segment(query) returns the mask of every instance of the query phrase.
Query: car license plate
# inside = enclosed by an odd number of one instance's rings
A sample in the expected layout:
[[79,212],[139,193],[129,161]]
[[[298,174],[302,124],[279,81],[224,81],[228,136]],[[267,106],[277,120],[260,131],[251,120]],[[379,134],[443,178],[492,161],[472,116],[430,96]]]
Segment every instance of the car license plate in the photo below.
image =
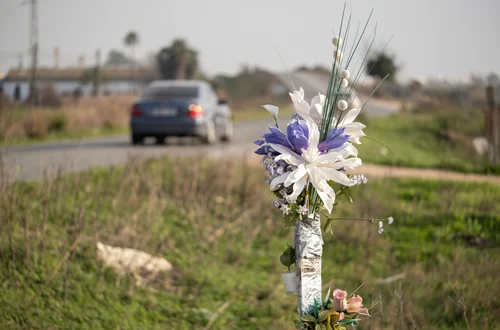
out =
[[169,108],[155,108],[157,109],[153,109],[152,114],[155,116],[166,116],[164,117],[172,116],[176,116],[177,114],[177,109]]

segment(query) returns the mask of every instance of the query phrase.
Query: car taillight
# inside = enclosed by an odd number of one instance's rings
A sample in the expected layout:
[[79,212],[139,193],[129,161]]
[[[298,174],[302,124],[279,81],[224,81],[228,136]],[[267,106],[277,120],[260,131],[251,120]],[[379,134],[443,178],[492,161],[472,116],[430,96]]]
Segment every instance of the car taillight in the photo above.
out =
[[201,106],[196,104],[190,104],[189,107],[188,116],[191,118],[195,118],[200,116],[203,114],[203,110]]
[[141,116],[141,112],[139,106],[137,105],[133,105],[131,112],[132,117],[137,117]]

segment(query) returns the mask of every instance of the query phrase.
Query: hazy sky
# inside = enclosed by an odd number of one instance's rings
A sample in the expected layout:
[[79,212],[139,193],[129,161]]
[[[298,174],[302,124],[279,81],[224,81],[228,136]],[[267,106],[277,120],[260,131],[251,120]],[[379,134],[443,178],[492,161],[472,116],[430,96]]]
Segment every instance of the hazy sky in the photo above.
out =
[[[183,37],[199,52],[202,69],[210,74],[221,72],[234,73],[244,64],[255,65],[274,70],[283,71],[283,65],[275,48],[279,49],[287,65],[292,68],[302,64],[329,64],[332,54],[332,29],[338,29],[343,1],[333,0],[253,0],[247,1],[229,0],[39,0],[40,57],[43,65],[53,65],[53,47],[60,46],[62,65],[76,65],[79,54],[85,54],[87,63],[92,63],[95,49],[102,49],[104,55],[112,48],[123,49],[122,40],[127,31],[136,30],[142,39],[136,53],[141,58],[167,44],[177,37]],[[398,62],[403,66],[402,77],[441,76],[457,77],[473,73],[486,74],[492,71],[500,73],[500,0],[355,0],[347,3],[352,9],[354,26],[360,21],[364,22],[370,10],[374,8],[373,21],[378,23],[378,42],[383,43],[394,35],[388,49],[397,56]],[[18,64],[18,53],[28,49],[29,25],[29,6],[21,4],[28,0],[0,0],[0,72]],[[24,61],[25,67],[30,61],[26,55]]]

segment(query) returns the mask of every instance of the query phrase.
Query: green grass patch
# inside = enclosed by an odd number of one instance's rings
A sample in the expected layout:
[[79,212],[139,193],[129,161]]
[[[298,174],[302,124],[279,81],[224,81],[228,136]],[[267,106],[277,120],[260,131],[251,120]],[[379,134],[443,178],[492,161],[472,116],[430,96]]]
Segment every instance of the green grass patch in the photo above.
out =
[[[382,118],[363,118],[359,120],[368,127],[364,130],[368,138],[363,139],[363,144],[357,147],[364,162],[408,167],[439,168],[462,172],[468,172],[486,174],[500,174],[500,166],[492,164],[483,157],[477,155],[472,145],[473,138],[483,135],[483,123],[484,119],[481,110],[475,109],[455,109],[445,109],[436,113],[423,112],[395,114],[391,116]],[[383,146],[375,141],[382,142]]]
[[[283,227],[283,217],[271,206],[272,198],[263,181],[264,172],[241,161],[224,161],[218,163],[205,159],[131,161],[123,168],[97,169],[41,183],[3,183],[0,195],[0,329],[92,328],[102,329],[203,329],[219,307],[228,302],[228,306],[215,320],[211,329],[292,329],[296,311],[296,299],[284,294],[279,274],[287,270],[279,263],[279,256],[292,240],[292,229]],[[334,211],[337,216],[365,217],[394,216],[395,224],[386,227],[389,237],[377,234],[377,228],[365,222],[334,222],[333,235],[325,234],[323,265],[324,284],[352,291],[365,281],[359,292],[368,306],[381,299],[382,303],[371,309],[372,318],[361,326],[366,329],[464,329],[463,308],[454,302],[458,299],[453,290],[465,297],[467,318],[472,328],[493,329],[500,325],[496,317],[500,304],[497,282],[500,252],[500,187],[495,185],[414,180],[391,179],[387,180],[371,180],[369,184],[353,189],[354,206],[344,199]],[[138,286],[133,276],[117,274],[97,261],[96,241],[115,246],[135,248],[166,258],[175,266],[178,276],[160,275],[145,286]],[[383,284],[383,280],[401,272],[406,275],[403,279]]]

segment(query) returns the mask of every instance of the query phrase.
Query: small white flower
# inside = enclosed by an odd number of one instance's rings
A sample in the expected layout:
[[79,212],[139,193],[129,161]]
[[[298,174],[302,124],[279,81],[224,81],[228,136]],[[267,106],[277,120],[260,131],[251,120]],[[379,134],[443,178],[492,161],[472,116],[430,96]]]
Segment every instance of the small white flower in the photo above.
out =
[[306,215],[308,212],[308,210],[307,206],[303,205],[300,205],[298,209],[298,213],[302,215]]
[[381,230],[383,227],[383,222],[381,221],[379,221],[378,226]]
[[388,223],[389,225],[393,223],[394,222],[394,218],[392,216],[387,219],[388,221]]
[[348,103],[344,100],[340,100],[338,103],[338,108],[341,110],[346,110],[348,107]]
[[280,209],[284,215],[288,215],[290,211],[290,207],[286,204],[282,204],[280,208]]
[[341,77],[345,79],[348,79],[350,76],[350,72],[347,70],[343,70],[341,73]]
[[378,231],[379,234],[382,234],[384,231],[383,227],[382,229],[381,227]]
[[348,80],[344,78],[342,79],[340,84],[342,88],[346,88],[348,85]]
[[332,40],[332,44],[337,47],[341,45],[342,44],[342,40],[341,37],[337,36],[335,36]]
[[338,49],[334,51],[334,58],[337,60],[335,61],[339,61],[342,60],[343,56],[343,52],[340,50]]
[[265,104],[267,105],[262,105],[266,110],[270,112],[274,119],[277,119],[278,117],[279,107],[273,105]]
[[286,201],[291,204],[296,203],[297,199],[297,198],[291,195],[289,195],[285,197]]

